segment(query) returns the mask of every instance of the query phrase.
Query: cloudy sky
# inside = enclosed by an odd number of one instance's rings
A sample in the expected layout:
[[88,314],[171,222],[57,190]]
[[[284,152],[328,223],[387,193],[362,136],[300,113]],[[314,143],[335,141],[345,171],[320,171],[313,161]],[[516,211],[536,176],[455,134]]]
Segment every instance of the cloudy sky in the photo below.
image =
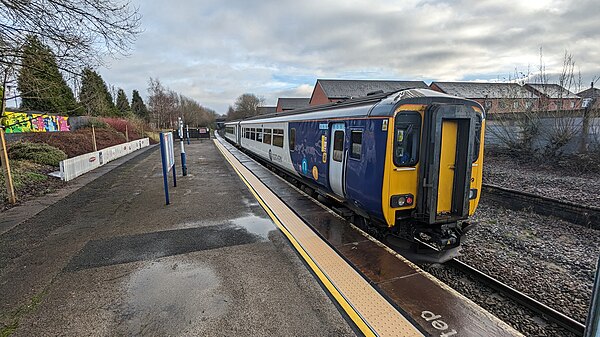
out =
[[560,71],[565,50],[574,56],[585,90],[593,78],[600,75],[600,23],[598,16],[599,0],[563,1],[543,0],[531,1],[505,0],[501,1],[329,0],[277,0],[271,1],[229,0],[178,0],[174,1],[132,0],[141,12],[143,33],[139,36],[129,56],[109,61],[109,67],[98,70],[108,83],[125,89],[129,96],[134,88],[145,94],[149,77],[158,78],[168,87],[222,114],[239,94],[249,92],[264,97],[266,105],[275,105],[278,97],[309,97],[317,78],[424,80],[428,83],[437,80],[451,81],[504,80],[514,76],[515,72],[536,72],[540,62],[540,46],[543,51],[543,62],[548,73]]

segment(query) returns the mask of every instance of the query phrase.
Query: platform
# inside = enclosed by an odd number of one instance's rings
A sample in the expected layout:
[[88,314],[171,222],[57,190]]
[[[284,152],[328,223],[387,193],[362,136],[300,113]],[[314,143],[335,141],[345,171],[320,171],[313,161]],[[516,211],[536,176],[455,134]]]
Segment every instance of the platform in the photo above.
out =
[[[393,336],[417,334],[416,330],[428,336],[521,336],[516,331],[466,298],[440,282],[405,259],[347,222],[256,162],[224,140],[219,138],[216,143],[261,204],[286,235],[324,284],[331,283],[326,289],[332,288],[341,295],[335,297],[344,309],[350,308],[349,314],[365,335]],[[333,268],[329,259],[339,260]],[[321,244],[317,247],[311,247],[315,241]],[[319,264],[320,257],[328,261]],[[307,234],[306,226],[313,230]],[[387,325],[381,322],[395,322]],[[408,323],[413,325],[412,329],[408,328]],[[315,240],[314,235],[321,237]],[[362,280],[356,278],[357,273]],[[300,241],[299,246],[294,241]]]
[[196,336],[200,335],[221,336],[516,336],[515,331],[365,235],[230,145],[205,140],[192,142],[187,148],[189,175],[183,178],[178,170],[178,186],[171,189],[171,205],[164,204],[159,150],[151,149],[89,183],[22,223],[0,235],[0,320],[2,332],[13,331],[12,336],[36,336],[58,331],[62,336]]
[[[347,318],[322,288],[212,142],[208,140],[194,140],[187,148],[189,175],[183,178],[178,166],[178,186],[171,189],[171,205],[166,206],[162,186],[160,150],[151,149],[89,183],[22,223],[0,235],[0,330],[4,333],[12,331],[11,336],[276,336],[352,336],[356,334]],[[28,212],[26,207],[13,211]]]

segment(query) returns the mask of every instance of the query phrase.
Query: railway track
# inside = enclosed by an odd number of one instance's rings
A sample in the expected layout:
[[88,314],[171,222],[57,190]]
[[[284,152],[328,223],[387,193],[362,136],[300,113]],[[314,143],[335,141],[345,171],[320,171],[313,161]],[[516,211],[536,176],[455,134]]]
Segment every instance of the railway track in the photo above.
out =
[[546,305],[513,288],[508,285],[457,259],[446,262],[446,264],[471,276],[498,292],[502,294],[521,305],[526,307],[547,320],[555,323],[579,336],[584,336],[585,325]]
[[506,208],[515,210],[530,209],[538,214],[555,216],[556,217],[576,224],[595,229],[600,229],[600,207],[596,207],[581,205],[574,203],[541,196],[526,192],[506,188],[490,184],[483,184],[482,189],[482,197]]

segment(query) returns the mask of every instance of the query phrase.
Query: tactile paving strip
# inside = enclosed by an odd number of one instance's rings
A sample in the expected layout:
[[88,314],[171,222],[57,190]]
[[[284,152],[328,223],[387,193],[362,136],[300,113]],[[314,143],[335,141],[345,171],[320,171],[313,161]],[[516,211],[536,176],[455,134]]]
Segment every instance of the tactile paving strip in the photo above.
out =
[[245,167],[215,139],[215,144],[252,192],[259,202],[305,260],[339,304],[362,332],[367,336],[424,336],[406,317],[399,312],[382,296],[355,270],[326,243],[312,231],[309,227],[253,174]]

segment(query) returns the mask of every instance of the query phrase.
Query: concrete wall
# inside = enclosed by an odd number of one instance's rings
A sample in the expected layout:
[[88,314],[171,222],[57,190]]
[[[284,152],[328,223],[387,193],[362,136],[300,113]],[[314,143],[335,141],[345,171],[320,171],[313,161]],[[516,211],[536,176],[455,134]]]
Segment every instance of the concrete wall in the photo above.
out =
[[[539,130],[533,140],[533,147],[536,149],[543,149],[550,144],[552,135],[556,134],[556,130],[566,129],[573,133],[573,137],[569,141],[563,148],[563,152],[571,154],[578,152],[582,135],[582,117],[562,117],[558,118],[550,117],[543,117],[538,119],[536,124]],[[506,143],[502,140],[508,138],[518,140],[522,139],[523,132],[522,123],[516,120],[500,120],[488,119],[486,122],[485,145],[506,147]],[[600,117],[590,119],[590,126],[588,134],[588,139],[589,149],[595,149],[600,147]]]

